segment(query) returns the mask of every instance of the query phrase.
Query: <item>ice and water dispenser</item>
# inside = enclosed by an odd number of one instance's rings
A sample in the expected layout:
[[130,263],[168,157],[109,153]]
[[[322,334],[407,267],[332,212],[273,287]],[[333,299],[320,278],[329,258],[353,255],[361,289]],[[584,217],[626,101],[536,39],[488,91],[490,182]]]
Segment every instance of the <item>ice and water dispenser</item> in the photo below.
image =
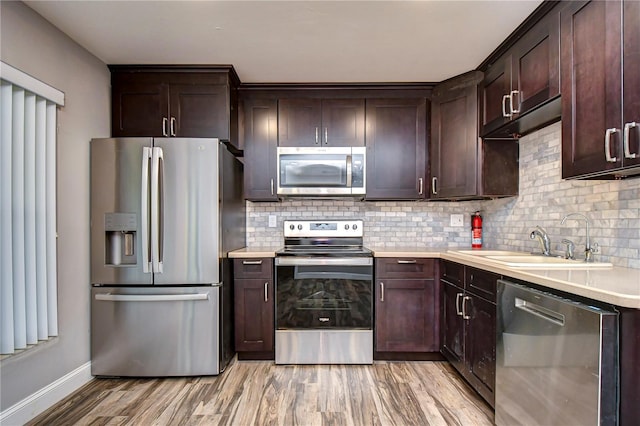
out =
[[105,265],[116,266],[136,265],[136,251],[135,246],[137,227],[137,219],[135,213],[105,213]]

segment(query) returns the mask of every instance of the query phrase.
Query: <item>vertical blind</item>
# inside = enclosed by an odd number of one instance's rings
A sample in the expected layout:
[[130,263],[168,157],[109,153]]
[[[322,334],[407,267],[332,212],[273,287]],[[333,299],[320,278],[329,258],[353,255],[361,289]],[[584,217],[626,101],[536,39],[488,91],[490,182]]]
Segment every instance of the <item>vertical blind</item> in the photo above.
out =
[[64,94],[4,63],[0,63],[0,135],[1,139],[0,162],[0,353],[10,354],[58,335],[57,321],[56,206],[56,125],[57,105],[63,105]]

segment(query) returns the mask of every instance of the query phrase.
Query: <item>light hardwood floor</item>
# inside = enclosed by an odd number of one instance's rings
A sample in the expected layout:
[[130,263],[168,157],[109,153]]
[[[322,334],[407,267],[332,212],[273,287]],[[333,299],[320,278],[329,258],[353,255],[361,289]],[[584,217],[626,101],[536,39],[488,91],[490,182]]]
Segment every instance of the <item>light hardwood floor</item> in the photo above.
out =
[[457,374],[447,362],[378,362],[365,366],[323,365],[305,366],[276,366],[273,362],[236,360],[220,376],[154,379],[95,379],[32,421],[31,425],[332,425],[493,425],[493,411]]

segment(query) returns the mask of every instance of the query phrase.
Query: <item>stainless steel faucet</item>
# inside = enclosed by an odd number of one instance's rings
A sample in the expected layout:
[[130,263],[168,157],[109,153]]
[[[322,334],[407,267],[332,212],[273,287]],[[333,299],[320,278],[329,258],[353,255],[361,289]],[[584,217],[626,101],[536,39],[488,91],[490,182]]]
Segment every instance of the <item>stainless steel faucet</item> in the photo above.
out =
[[542,254],[546,256],[550,256],[550,247],[551,245],[549,236],[545,230],[539,226],[536,226],[536,229],[530,233],[530,239],[538,239],[542,250]]
[[562,219],[561,224],[565,224],[565,221],[573,216],[577,216],[585,220],[586,224],[586,235],[585,252],[584,250],[585,256],[585,262],[593,262],[593,253],[596,253],[598,250],[598,243],[591,243],[590,238],[590,222],[587,216],[583,214],[579,213],[569,213]]

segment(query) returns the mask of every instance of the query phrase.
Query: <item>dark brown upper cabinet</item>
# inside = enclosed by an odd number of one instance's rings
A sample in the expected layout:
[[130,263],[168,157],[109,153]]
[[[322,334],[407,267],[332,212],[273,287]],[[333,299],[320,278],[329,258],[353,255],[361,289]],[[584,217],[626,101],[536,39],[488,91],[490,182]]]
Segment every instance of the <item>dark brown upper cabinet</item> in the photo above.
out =
[[472,71],[441,83],[434,88],[431,103],[431,140],[430,147],[431,191],[430,198],[434,200],[465,199],[509,196],[518,195],[518,145],[512,140],[483,140],[478,137],[478,84],[483,80],[483,74],[478,71]]
[[561,12],[562,125],[562,178],[595,178],[606,179],[640,174],[640,51],[640,3],[635,1],[593,1],[589,2],[569,2]]
[[252,201],[277,201],[276,187],[277,183],[277,134],[278,130],[277,113],[277,99],[248,98],[242,101],[244,148],[244,188],[245,198]]
[[292,99],[279,99],[279,113],[278,142],[279,146],[298,147],[318,147],[323,146],[332,147],[365,146],[365,103],[364,99],[337,99],[293,98]]
[[423,98],[399,98],[395,99],[367,99],[366,106],[367,137],[366,152],[366,200],[372,200],[412,200],[424,198],[429,190],[426,177],[427,133],[427,100]]
[[[558,96],[560,92],[559,67],[559,22],[558,13],[551,11],[523,35],[510,49],[487,68],[481,88],[481,126],[480,135],[485,138],[490,137],[513,138],[534,130],[560,118],[560,112]],[[541,107],[545,108],[527,120],[517,120],[522,117]],[[550,103],[555,97],[556,103]]]
[[229,141],[238,149],[237,89],[239,81],[232,67],[221,66],[209,67],[133,66],[117,66],[110,66],[112,78],[112,137],[121,137],[149,136],[158,137],[209,137]]

